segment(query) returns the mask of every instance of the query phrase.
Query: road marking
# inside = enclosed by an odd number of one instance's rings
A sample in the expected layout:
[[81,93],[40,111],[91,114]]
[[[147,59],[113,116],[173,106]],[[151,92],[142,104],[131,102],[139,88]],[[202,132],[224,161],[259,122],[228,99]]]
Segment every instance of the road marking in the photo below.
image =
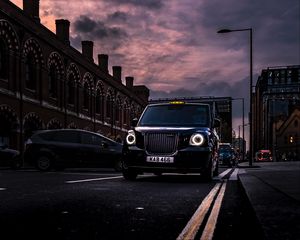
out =
[[186,226],[177,238],[177,240],[189,240],[194,239],[209,209],[217,193],[221,186],[221,183],[217,183],[207,196],[205,198],[200,205]]
[[46,174],[53,174],[68,175],[73,175],[94,176],[108,175],[109,176],[116,176],[116,173],[89,173],[83,172],[85,173],[73,172],[59,172],[61,173],[53,172],[49,172]]
[[70,181],[66,181],[66,183],[75,183],[86,182],[97,181],[108,180],[112,179],[123,178],[123,176],[115,176],[117,177],[113,177],[99,178],[88,179],[78,180]]
[[200,240],[211,240],[213,237],[214,232],[216,225],[218,217],[222,202],[225,193],[226,185],[226,180],[223,184],[215,202],[212,210],[205,227],[201,237]]
[[2,191],[6,190],[6,188],[0,188],[0,191]]
[[239,172],[239,170],[240,169],[236,168],[231,175],[229,179],[230,180],[237,180],[238,179],[237,176]]
[[230,168],[220,174],[217,176],[220,178],[222,178],[232,170],[232,168]]

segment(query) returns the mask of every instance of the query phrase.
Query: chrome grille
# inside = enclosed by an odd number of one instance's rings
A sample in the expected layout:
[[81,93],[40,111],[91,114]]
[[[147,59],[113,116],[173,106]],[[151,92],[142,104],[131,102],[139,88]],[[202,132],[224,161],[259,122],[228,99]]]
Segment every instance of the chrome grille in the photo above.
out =
[[175,153],[177,148],[178,138],[177,134],[163,133],[149,133],[145,135],[145,147],[147,152],[151,154],[162,154],[166,155],[167,154],[171,154]]

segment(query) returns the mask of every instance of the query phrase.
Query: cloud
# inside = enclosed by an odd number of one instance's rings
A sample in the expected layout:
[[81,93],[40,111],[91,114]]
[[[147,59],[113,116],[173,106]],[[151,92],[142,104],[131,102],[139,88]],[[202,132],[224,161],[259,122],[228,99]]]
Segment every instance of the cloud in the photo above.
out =
[[118,11],[117,11],[110,14],[107,16],[107,20],[110,22],[117,23],[122,23],[127,22],[128,18],[128,14],[124,12]]
[[93,32],[95,29],[97,25],[96,21],[93,20],[86,16],[83,15],[79,17],[80,18],[76,20],[74,24],[75,31],[78,32],[86,33]]
[[[150,92],[150,99],[166,98],[170,98],[197,97],[231,97],[234,99],[238,99],[233,101],[232,106],[233,104],[233,118],[238,118],[242,117],[242,102],[241,98],[244,98],[244,102],[245,114],[249,112],[249,78],[245,78],[231,84],[226,81],[217,81],[219,82],[211,81],[204,81],[197,84],[195,88],[191,89],[183,88],[179,88],[172,91],[166,92],[168,91],[152,90]],[[192,79],[185,79],[186,82],[188,82]],[[255,75],[254,77],[256,78],[259,76]],[[196,80],[199,82],[199,79]]]
[[74,31],[78,34],[83,35],[87,34],[86,35],[92,39],[97,39],[110,38],[114,39],[121,38],[125,38],[127,37],[127,33],[122,29],[117,27],[110,27],[106,26],[104,22],[100,21],[96,21],[87,16],[81,15],[74,23]]
[[164,6],[164,4],[162,0],[128,0],[110,0],[110,2],[117,4],[121,4],[132,5],[134,6],[146,8],[151,10],[160,9]]

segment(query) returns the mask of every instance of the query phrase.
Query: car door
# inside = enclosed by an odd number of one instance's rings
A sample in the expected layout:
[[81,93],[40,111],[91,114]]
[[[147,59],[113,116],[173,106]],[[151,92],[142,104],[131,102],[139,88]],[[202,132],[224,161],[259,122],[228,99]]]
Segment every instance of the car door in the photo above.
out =
[[112,167],[114,163],[114,152],[111,147],[111,143],[106,139],[96,134],[85,132],[83,132],[79,135],[81,135],[81,144],[82,144],[81,148],[84,156],[84,161],[86,166],[87,165],[93,167]]
[[74,130],[60,130],[55,133],[55,136],[52,141],[56,142],[52,144],[56,145],[55,146],[54,148],[55,150],[55,154],[59,157],[60,161],[68,166],[73,166],[75,167],[79,165],[81,152],[80,151],[80,139],[79,132]]

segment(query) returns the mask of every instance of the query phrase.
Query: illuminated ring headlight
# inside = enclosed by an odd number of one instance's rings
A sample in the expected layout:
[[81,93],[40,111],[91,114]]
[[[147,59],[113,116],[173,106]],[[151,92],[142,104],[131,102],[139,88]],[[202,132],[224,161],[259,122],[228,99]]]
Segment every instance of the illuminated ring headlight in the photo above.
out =
[[126,137],[126,143],[129,145],[134,145],[136,142],[136,137],[133,131],[129,131],[127,136]]
[[199,146],[203,145],[204,141],[204,136],[202,134],[196,133],[198,134],[193,134],[190,139],[190,145],[195,146]]

